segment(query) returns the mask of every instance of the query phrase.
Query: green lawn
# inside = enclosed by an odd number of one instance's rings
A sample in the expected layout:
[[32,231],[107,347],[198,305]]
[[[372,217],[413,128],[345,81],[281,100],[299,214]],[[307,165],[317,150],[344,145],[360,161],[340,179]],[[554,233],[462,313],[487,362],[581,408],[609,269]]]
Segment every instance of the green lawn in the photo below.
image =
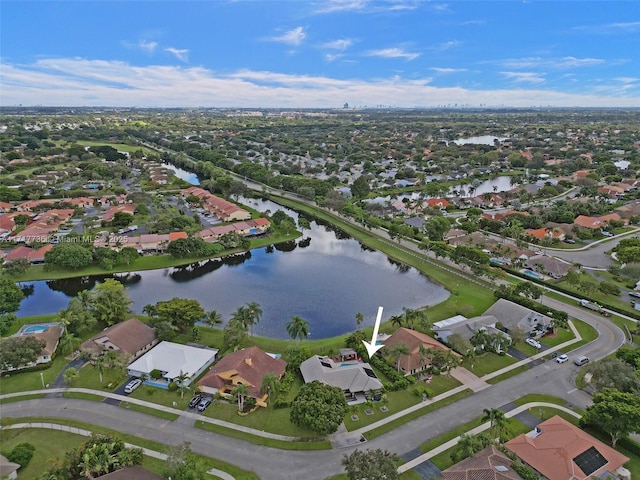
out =
[[554,347],[555,346],[571,340],[575,338],[572,331],[570,329],[566,329],[558,328],[555,334],[550,334],[543,336],[540,340],[540,342],[550,347]]
[[[129,395],[129,397],[170,407],[182,410],[186,409],[193,394],[189,391],[185,391],[182,399],[179,391],[171,391],[164,389],[147,385],[142,385]],[[133,404],[131,409],[137,409]],[[174,401],[176,406],[174,407]]]
[[468,389],[463,390],[463,391],[433,403],[393,421],[365,433],[364,435],[367,440],[371,440],[401,426],[426,414],[448,405],[456,402],[468,396],[473,394],[472,390]]
[[[38,422],[51,423],[71,426],[99,433],[109,434],[113,434],[127,442],[137,446],[154,450],[160,452],[166,453],[169,448],[165,445],[145,439],[79,421],[45,417],[28,417],[15,419],[8,417],[1,417],[0,424],[7,425],[18,423],[33,423]],[[212,468],[216,468],[229,473],[237,480],[259,480],[258,476],[252,472],[247,471],[224,461],[200,455],[196,455],[200,458],[206,461]],[[145,460],[143,466],[150,465],[149,469],[159,474],[162,474],[162,469],[157,469],[153,466],[161,465],[165,462],[156,462]],[[41,432],[41,436],[48,438],[47,434],[51,432],[57,432],[54,430],[27,429],[23,430],[15,430],[17,432],[31,432],[29,431]],[[0,430],[0,434],[2,439],[2,452],[5,447],[4,435],[15,431],[13,430]],[[54,456],[59,455],[60,450],[65,449],[64,445],[59,449],[59,445],[53,442],[47,442],[56,447]],[[21,437],[14,442],[19,443],[26,441]],[[20,475],[20,478],[33,478]],[[83,437],[78,437],[80,440],[78,446],[81,442]]]
[[285,450],[312,450],[331,449],[331,443],[327,440],[293,441],[292,442],[250,435],[243,432],[216,425],[198,420],[194,426],[201,429],[214,432],[219,434],[244,440],[251,443]]
[[42,378],[45,385],[52,383],[57,375],[68,362],[68,360],[61,356],[55,358],[48,369],[34,372],[17,373],[8,377],[3,377],[0,381],[0,394],[4,394],[25,391],[38,390],[42,389]]
[[477,376],[480,377],[501,369],[513,364],[519,361],[515,358],[507,355],[502,356],[491,352],[487,352],[477,357],[473,361],[473,368],[471,368],[471,361],[466,357],[461,365]]
[[35,448],[34,456],[26,467],[19,469],[19,479],[33,479],[37,478],[52,465],[52,460],[56,458],[62,457],[65,451],[78,447],[86,438],[71,433],[52,430],[40,429],[18,429],[16,430],[3,430],[1,433],[2,454],[7,455],[17,444],[26,442],[32,444]]
[[318,434],[308,429],[300,427],[292,423],[289,418],[290,408],[276,409],[271,407],[265,408],[259,408],[255,411],[245,416],[238,415],[237,410],[237,404],[224,401],[215,401],[204,413],[205,416],[218,419],[252,428],[269,432],[303,439],[306,438],[317,438]]
[[493,385],[512,377],[517,375],[529,369],[525,364],[521,366],[517,367],[495,377],[488,379],[486,382]]

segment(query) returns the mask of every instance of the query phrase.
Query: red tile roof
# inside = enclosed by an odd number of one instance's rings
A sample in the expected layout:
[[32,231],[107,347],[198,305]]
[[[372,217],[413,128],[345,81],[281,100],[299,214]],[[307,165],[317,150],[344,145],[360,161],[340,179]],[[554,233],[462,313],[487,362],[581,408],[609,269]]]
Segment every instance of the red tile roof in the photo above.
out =
[[[630,459],[628,458],[557,415],[538,425],[539,432],[536,436],[529,434],[521,434],[504,445],[521,459],[550,480],[566,480],[572,478],[578,478],[597,477],[605,471],[613,472]],[[575,462],[575,458],[586,451],[593,446],[607,461],[606,465],[586,475]]]
[[410,349],[410,354],[402,356],[400,360],[400,366],[407,375],[413,370],[418,370],[422,369],[423,365],[429,365],[429,359],[422,360],[420,356],[419,348],[422,344],[425,348],[435,350],[450,350],[447,346],[443,344],[431,337],[422,333],[407,328],[401,327],[388,338],[384,341],[385,347],[398,344],[406,345]]
[[263,377],[269,373],[274,373],[278,378],[284,374],[287,364],[284,360],[270,356],[256,346],[248,348],[227,354],[211,368],[209,372],[198,381],[198,385],[220,389],[226,386],[233,388],[239,381],[247,386],[251,396],[255,398],[262,398],[260,391]]

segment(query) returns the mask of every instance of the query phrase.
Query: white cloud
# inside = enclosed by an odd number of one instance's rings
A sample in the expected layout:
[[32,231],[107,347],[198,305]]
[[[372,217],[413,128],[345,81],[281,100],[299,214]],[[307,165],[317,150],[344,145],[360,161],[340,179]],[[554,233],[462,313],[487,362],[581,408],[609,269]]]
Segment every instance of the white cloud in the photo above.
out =
[[518,59],[511,59],[501,60],[485,63],[493,63],[501,65],[506,68],[542,68],[557,69],[576,68],[589,67],[599,65],[606,63],[604,59],[594,58],[580,58],[569,56],[556,58],[529,57],[525,57]]
[[386,49],[372,50],[367,53],[367,56],[373,56],[385,58],[403,58],[409,61],[413,60],[419,57],[420,53],[407,52],[400,48],[388,48]]
[[457,46],[461,45],[461,42],[457,41],[448,41],[442,43],[435,47],[436,50],[445,51]]
[[329,63],[331,63],[345,56],[343,55],[345,54],[332,54],[328,53],[324,55],[325,60]]
[[121,43],[126,47],[132,49],[137,49],[149,54],[153,54],[158,45],[158,43],[154,41],[150,41],[140,40],[139,42],[135,43],[124,41]]
[[187,49],[178,49],[171,47],[170,47],[163,49],[166,51],[172,54],[178,59],[183,62],[187,63],[188,62],[188,58],[189,50]]
[[290,45],[299,46],[303,42],[307,35],[303,27],[297,27],[293,29],[282,34],[282,35],[271,37],[267,40],[288,44]]
[[353,43],[353,40],[349,39],[338,39],[333,41],[327,42],[321,45],[322,48],[343,51],[350,47]]
[[[377,0],[373,1],[367,0],[324,0],[316,3],[316,7],[313,13],[320,14],[327,14],[345,12],[367,13],[392,12],[417,9],[422,0]],[[436,9],[437,7],[431,7]]]
[[598,25],[586,26],[578,26],[574,27],[574,30],[579,31],[586,31],[592,34],[613,34],[634,32],[640,30],[640,21],[636,22],[621,22]]
[[[149,65],[137,66],[119,61],[91,60],[80,58],[60,58],[56,59],[43,59],[28,65],[3,63],[0,84],[3,104],[82,106],[144,106],[167,107],[207,106],[220,107],[264,107],[315,108],[340,107],[346,101],[355,106],[383,104],[405,107],[425,107],[456,103],[476,105],[526,107],[534,105],[602,107],[640,107],[640,97],[629,89],[621,89],[619,81],[598,89],[588,88],[581,82],[582,93],[578,94],[538,88],[488,89],[483,90],[454,87],[443,88],[431,86],[428,78],[408,79],[400,77],[368,79],[337,79],[324,76],[294,75],[265,71],[244,70],[225,75],[201,67]],[[539,74],[531,73],[526,81],[520,72],[504,72],[508,78],[524,80],[517,85],[538,83]]]
[[534,84],[544,83],[545,79],[539,73],[531,72],[510,72],[506,71],[499,73],[510,79],[511,79],[517,82],[531,83]]
[[430,68],[437,73],[444,74],[453,73],[464,72],[468,70],[464,68],[449,68],[434,67]]
[[365,0],[325,0],[327,1],[322,1],[317,4],[317,8],[315,9],[315,13],[321,13],[325,14],[338,12],[363,10],[368,2]]

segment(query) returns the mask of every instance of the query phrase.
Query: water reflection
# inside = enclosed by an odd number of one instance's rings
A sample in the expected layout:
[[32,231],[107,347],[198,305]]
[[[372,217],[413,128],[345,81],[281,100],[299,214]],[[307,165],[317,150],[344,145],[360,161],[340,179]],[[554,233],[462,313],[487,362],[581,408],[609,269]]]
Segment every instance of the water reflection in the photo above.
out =
[[[183,267],[61,280],[30,282],[23,286],[33,289],[33,293],[23,301],[18,314],[22,316],[56,312],[66,307],[70,297],[85,289],[90,289],[107,278],[115,278],[125,284],[133,303],[133,312],[140,312],[145,305],[176,297],[197,299],[207,311],[215,309],[227,320],[238,307],[252,301],[257,301],[265,312],[254,330],[255,334],[287,339],[285,325],[293,315],[300,315],[310,323],[311,338],[323,338],[342,334],[356,329],[355,314],[362,311],[365,315],[364,326],[373,324],[378,305],[385,306],[384,319],[402,312],[402,307],[414,308],[439,303],[447,298],[448,292],[413,269],[363,245],[335,228],[312,221],[310,230],[306,230],[304,238],[221,259],[198,262]],[[262,211],[282,209],[296,219],[296,214],[272,203],[251,199],[252,206]]]

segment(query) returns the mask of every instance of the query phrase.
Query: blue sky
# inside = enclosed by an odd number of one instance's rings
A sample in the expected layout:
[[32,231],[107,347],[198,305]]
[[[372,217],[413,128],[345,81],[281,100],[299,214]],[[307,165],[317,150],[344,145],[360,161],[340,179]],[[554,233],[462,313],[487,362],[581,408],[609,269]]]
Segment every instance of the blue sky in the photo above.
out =
[[399,107],[472,106],[640,107],[640,1],[457,1],[449,2],[404,0],[248,1],[57,1],[1,0],[0,5],[0,105],[212,107],[340,107],[346,102],[355,107],[395,106]]

